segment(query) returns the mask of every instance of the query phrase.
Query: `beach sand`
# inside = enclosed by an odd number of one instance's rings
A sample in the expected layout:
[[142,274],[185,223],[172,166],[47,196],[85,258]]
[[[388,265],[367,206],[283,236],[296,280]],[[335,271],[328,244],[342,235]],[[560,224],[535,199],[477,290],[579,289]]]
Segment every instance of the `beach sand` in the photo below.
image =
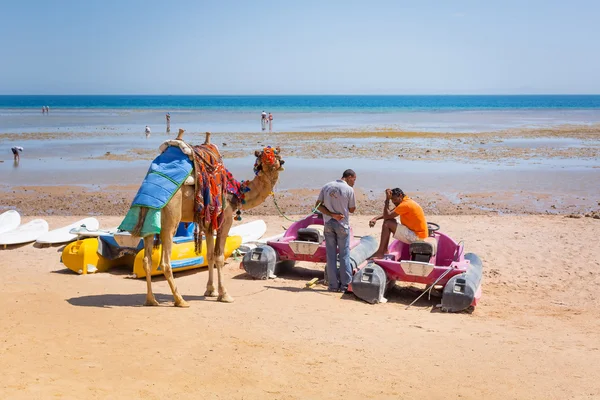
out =
[[[225,265],[226,286],[236,302],[226,305],[204,297],[207,269],[175,274],[179,289],[192,308],[174,309],[168,283],[162,278],[154,278],[154,289],[161,307],[142,307],[146,288],[145,281],[127,278],[128,271],[79,276],[64,269],[60,262],[61,247],[37,248],[30,244],[0,251],[0,302],[3,316],[0,320],[0,399],[61,398],[176,399],[388,399],[411,398],[442,399],[600,399],[600,314],[599,277],[600,219],[536,215],[439,215],[429,219],[440,224],[444,232],[466,243],[466,251],[478,254],[484,262],[483,298],[473,314],[443,314],[432,308],[440,299],[422,299],[408,311],[404,308],[419,294],[417,288],[394,288],[387,304],[369,305],[349,295],[328,293],[323,286],[304,290],[305,281],[322,276],[323,265],[302,264],[270,281],[252,281],[232,258]],[[266,216],[268,235],[277,233],[290,223],[278,216]],[[356,235],[375,233],[377,229],[368,229],[366,215],[352,218]],[[51,229],[72,222],[76,217],[47,216]],[[101,226],[114,226],[122,220],[120,216],[100,216]],[[244,223],[257,217],[246,216]]]

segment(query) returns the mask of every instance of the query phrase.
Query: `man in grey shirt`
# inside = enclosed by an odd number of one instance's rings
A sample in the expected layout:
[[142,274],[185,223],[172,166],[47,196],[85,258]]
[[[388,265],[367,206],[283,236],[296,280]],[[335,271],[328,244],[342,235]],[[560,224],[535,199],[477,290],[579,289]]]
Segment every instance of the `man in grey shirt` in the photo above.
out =
[[[352,274],[349,256],[350,236],[349,213],[353,213],[356,207],[353,187],[356,180],[356,173],[348,168],[343,174],[341,179],[326,184],[321,190],[316,203],[317,210],[323,214],[324,222],[324,234],[326,243],[327,271],[330,291],[347,291],[352,279]],[[338,248],[340,267],[338,272],[337,266],[337,260]]]

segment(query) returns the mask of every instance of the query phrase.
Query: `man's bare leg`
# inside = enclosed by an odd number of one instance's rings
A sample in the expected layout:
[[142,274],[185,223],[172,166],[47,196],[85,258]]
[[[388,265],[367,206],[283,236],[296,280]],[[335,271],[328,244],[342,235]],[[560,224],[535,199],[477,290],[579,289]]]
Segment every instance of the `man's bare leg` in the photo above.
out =
[[397,222],[393,219],[389,219],[383,221],[382,227],[380,243],[378,250],[373,254],[372,259],[383,258],[383,257],[387,250],[389,241],[391,235],[395,234],[397,226]]

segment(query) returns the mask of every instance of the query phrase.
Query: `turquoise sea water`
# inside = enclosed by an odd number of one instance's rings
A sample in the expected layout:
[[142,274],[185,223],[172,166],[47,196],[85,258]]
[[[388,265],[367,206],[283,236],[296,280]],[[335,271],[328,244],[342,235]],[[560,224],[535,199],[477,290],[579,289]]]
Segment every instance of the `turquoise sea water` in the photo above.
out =
[[457,110],[511,110],[534,109],[600,109],[600,95],[259,95],[115,95],[1,95],[0,100],[0,109],[37,109],[44,105],[60,109],[165,109],[253,111],[267,109],[273,112],[377,112]]
[[[122,95],[98,96],[0,96],[0,133],[43,132],[92,132],[141,133],[148,124],[153,131],[163,131],[166,125],[165,114],[170,112],[172,129],[184,128],[190,131],[235,132],[261,132],[260,114],[263,110],[274,114],[273,132],[309,132],[321,131],[390,129],[445,132],[472,132],[493,131],[514,128],[545,128],[564,124],[587,125],[600,123],[600,95],[446,96],[265,96],[144,96]],[[50,114],[41,114],[41,106],[50,106]]]

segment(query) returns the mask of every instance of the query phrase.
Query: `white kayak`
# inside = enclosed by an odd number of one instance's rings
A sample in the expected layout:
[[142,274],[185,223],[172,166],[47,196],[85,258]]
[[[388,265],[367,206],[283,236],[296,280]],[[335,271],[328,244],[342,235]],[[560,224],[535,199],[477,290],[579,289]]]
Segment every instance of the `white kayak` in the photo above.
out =
[[89,229],[84,226],[80,226],[82,227],[77,227],[70,229],[69,233],[77,235],[79,237],[95,237],[109,235],[113,235],[118,232],[118,227],[114,227],[106,230],[97,228],[95,229]]
[[42,219],[36,219],[19,226],[11,231],[0,234],[0,245],[9,245],[27,243],[37,240],[40,236],[48,232],[49,228],[48,223]]
[[84,227],[88,230],[93,231],[99,230],[99,221],[95,218],[85,218],[67,226],[50,231],[44,234],[37,239],[37,243],[46,244],[53,244],[70,242],[78,238],[78,234],[71,233],[71,229]]
[[229,232],[229,236],[242,236],[242,244],[246,243],[253,242],[259,239],[263,236],[267,229],[266,224],[263,220],[258,220],[246,223],[232,227]]
[[21,219],[20,214],[14,210],[10,210],[0,214],[0,234],[10,231],[17,228],[20,224]]

